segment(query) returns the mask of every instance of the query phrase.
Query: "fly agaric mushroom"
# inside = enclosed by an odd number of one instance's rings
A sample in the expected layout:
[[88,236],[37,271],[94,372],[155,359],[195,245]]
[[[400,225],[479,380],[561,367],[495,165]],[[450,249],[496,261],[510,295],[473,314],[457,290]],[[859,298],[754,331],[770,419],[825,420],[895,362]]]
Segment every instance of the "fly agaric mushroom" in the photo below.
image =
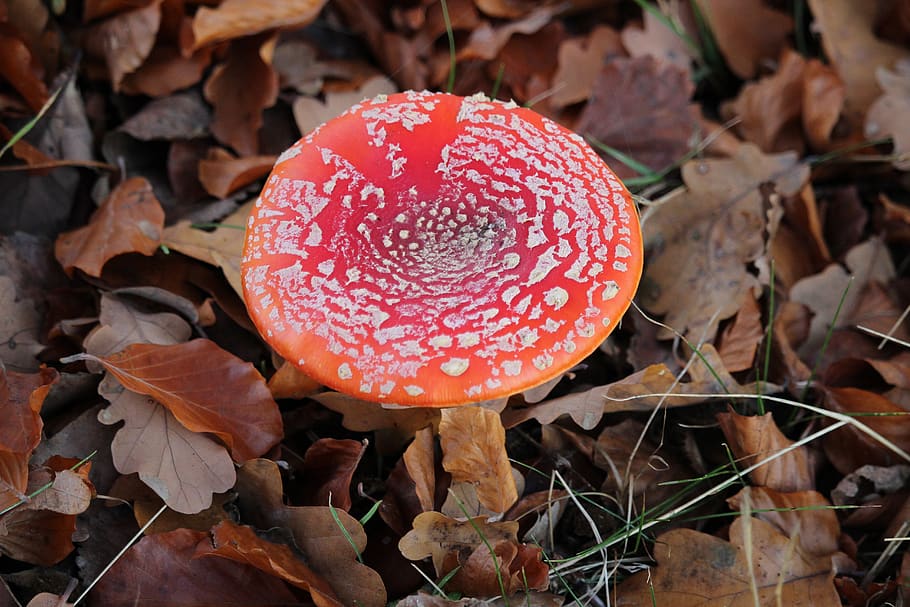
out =
[[641,275],[643,254],[639,223],[629,192],[581,137],[532,111],[478,95],[466,98],[431,92],[407,92],[363,101],[309,134],[280,156],[249,219],[241,269],[246,305],[260,333],[279,354],[324,385],[367,400],[419,406],[449,406],[505,397],[558,376],[589,354],[609,335],[629,305]]

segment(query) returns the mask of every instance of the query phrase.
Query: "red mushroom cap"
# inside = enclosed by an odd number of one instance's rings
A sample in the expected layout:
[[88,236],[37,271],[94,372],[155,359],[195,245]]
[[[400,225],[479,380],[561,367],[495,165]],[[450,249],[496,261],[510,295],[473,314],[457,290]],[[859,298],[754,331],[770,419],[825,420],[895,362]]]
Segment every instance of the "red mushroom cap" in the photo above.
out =
[[241,269],[246,303],[255,325],[279,354],[325,385],[367,400],[422,406],[449,406],[507,396],[552,378],[577,364],[606,338],[630,304],[641,274],[643,254],[639,222],[629,193],[596,153],[579,136],[532,111],[478,95],[468,98],[429,92],[407,92],[363,101],[300,140],[279,158],[250,217]]

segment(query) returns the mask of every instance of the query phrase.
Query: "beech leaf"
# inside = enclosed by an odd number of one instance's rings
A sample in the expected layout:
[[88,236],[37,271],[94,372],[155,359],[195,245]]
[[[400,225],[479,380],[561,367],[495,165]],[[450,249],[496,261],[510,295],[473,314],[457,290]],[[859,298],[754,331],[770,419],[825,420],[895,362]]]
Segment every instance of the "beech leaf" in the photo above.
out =
[[282,438],[282,423],[278,408],[261,376],[251,364],[243,361],[206,339],[197,339],[181,344],[166,346],[148,344],[135,344],[116,354],[103,358],[85,354],[73,358],[97,361],[128,389],[151,397],[167,408],[182,425],[191,431],[213,433],[225,443],[235,461],[242,462],[264,454]]

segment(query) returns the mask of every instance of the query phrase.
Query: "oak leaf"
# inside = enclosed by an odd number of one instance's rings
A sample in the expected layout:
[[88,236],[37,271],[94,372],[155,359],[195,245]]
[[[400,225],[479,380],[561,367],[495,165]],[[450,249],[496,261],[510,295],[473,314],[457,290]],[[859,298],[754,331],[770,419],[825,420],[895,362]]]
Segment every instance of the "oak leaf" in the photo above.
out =
[[180,316],[167,312],[150,313],[139,310],[126,299],[110,293],[102,293],[99,318],[100,324],[90,332],[83,342],[83,346],[86,352],[97,357],[103,357],[121,351],[131,344],[138,343],[169,345],[185,342],[193,334],[190,325]]
[[86,226],[60,235],[55,243],[55,256],[69,275],[77,268],[94,277],[99,277],[106,262],[115,256],[125,253],[139,253],[151,256],[159,246],[164,224],[164,213],[147,180],[141,177],[134,177],[123,182],[115,188],[94,214]]
[[99,391],[111,404],[97,415],[100,422],[108,425],[123,421],[127,422],[118,431],[110,445],[115,467],[122,474],[138,473],[141,480],[156,492],[169,507],[180,513],[193,514],[208,508],[212,502],[212,494],[226,491],[234,485],[236,478],[233,462],[224,447],[205,435],[187,429],[177,421],[170,411],[152,398],[125,389],[108,375],[99,387]]
[[831,556],[820,557],[807,553],[798,543],[777,532],[771,524],[759,519],[739,517],[731,524],[729,542],[710,535],[687,529],[673,530],[658,537],[654,547],[657,565],[649,571],[636,573],[618,586],[615,604],[619,607],[670,605],[677,607],[693,607],[718,604],[730,607],[771,607],[777,605],[811,605],[815,607],[839,607],[841,603],[833,584],[834,573]]
[[[643,222],[646,245],[650,251],[650,260],[644,276],[640,293],[644,304],[653,313],[666,315],[663,322],[696,341],[711,341],[720,321],[735,314],[747,292],[755,293],[760,279],[748,271],[749,264],[760,264],[767,247],[767,237],[773,234],[779,219],[779,197],[796,194],[808,180],[809,168],[797,162],[796,154],[764,155],[752,144],[743,144],[735,158],[686,162],[682,169],[682,176],[688,188],[665,199],[661,204],[650,209]],[[658,336],[663,339],[673,337],[672,330],[662,329]]]
[[264,454],[282,438],[282,421],[276,404],[268,390],[262,377],[251,364],[243,361],[206,339],[196,339],[186,343],[168,346],[148,344],[134,344],[120,352],[104,358],[81,354],[74,357],[98,362],[128,389],[151,397],[167,408],[182,425],[191,431],[212,433],[225,443],[235,461],[242,462]]
[[244,520],[259,529],[286,528],[292,533],[296,546],[301,550],[309,567],[329,583],[332,589],[343,604],[352,605],[355,601],[363,607],[385,607],[386,593],[381,577],[375,571],[356,560],[356,555],[366,547],[367,536],[359,522],[345,512],[325,506],[286,506],[283,501],[283,491],[280,472],[276,463],[263,459],[247,461],[239,470],[236,488],[239,506],[244,515]]
[[443,452],[443,468],[452,474],[454,482],[470,482],[475,484],[480,503],[495,512],[505,512],[519,497],[505,445],[505,433],[500,416],[495,412],[481,407],[467,406],[443,410],[439,429],[440,441]]
[[452,551],[460,553],[466,557],[472,553],[476,547],[483,544],[483,538],[492,544],[501,541],[509,541],[517,544],[518,521],[489,522],[485,516],[463,521],[450,518],[438,512],[432,511],[419,514],[413,521],[413,527],[399,542],[399,549],[404,556],[410,560],[419,560],[431,556],[437,575],[442,575],[446,555]]

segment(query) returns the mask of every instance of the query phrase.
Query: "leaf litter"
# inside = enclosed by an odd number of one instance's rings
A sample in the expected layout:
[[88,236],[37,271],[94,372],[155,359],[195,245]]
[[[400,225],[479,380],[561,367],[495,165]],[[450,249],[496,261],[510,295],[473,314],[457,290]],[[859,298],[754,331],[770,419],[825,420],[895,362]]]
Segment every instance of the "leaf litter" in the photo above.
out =
[[[348,0],[251,3],[88,0],[69,6],[0,1],[0,139],[22,136],[0,160],[4,212],[0,225],[0,395],[0,604],[180,604],[453,605],[554,605],[595,599],[619,605],[883,604],[904,602],[910,559],[900,559],[910,510],[906,454],[910,449],[910,380],[906,243],[910,241],[907,186],[909,29],[902,3],[715,1],[544,2],[467,0],[361,3]],[[446,89],[454,60],[454,93],[484,93],[529,106],[585,136],[640,194],[648,260],[635,312],[588,360],[543,387],[482,407],[431,410],[382,407],[324,388],[267,350],[243,310],[239,263],[247,214],[272,161],[297,138],[364,97],[413,88]]]

